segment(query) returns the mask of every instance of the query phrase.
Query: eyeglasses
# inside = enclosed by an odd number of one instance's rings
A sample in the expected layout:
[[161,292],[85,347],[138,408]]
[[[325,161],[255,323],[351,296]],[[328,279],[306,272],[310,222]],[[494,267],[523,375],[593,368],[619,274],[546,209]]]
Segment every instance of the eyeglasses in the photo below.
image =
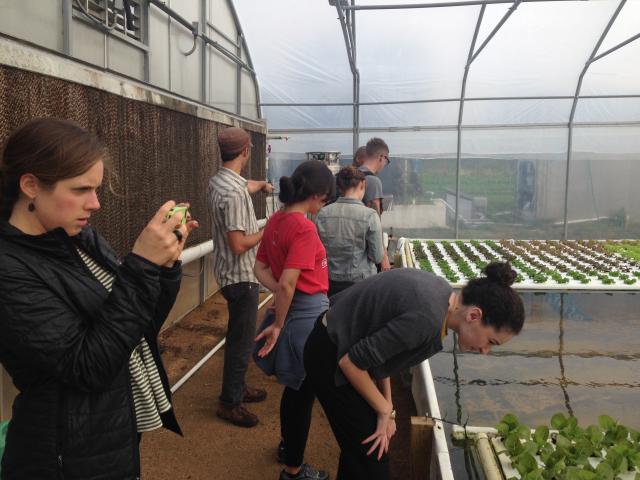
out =
[[385,165],[389,165],[390,163],[390,159],[388,155],[381,154],[383,155],[380,155],[384,157],[386,162]]

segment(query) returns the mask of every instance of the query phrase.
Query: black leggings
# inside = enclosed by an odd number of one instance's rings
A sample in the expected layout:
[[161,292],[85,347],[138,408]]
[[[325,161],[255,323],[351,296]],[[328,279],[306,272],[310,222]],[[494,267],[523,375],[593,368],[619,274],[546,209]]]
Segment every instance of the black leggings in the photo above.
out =
[[328,296],[330,297],[352,286],[356,282],[348,281],[337,281],[329,280],[329,287]]
[[306,378],[298,391],[289,387],[285,387],[281,399],[280,410],[281,432],[285,446],[285,465],[292,467],[297,467],[303,464],[304,453],[310,426],[313,404],[315,397],[315,393]]
[[366,454],[371,444],[364,445],[360,443],[377,429],[377,414],[373,409],[353,387],[350,383],[337,387],[334,376],[337,368],[337,349],[330,339],[326,329],[321,322],[317,322],[306,343],[304,354],[305,367],[307,374],[306,380],[311,384],[324,410],[341,450],[336,480],[388,480],[390,476],[388,457],[385,453],[379,461],[375,452],[370,455]]

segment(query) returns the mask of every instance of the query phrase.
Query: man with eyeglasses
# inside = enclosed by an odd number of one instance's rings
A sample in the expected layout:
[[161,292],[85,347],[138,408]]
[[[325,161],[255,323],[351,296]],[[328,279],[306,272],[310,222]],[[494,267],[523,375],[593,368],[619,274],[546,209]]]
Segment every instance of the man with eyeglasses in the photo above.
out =
[[[389,154],[389,148],[385,141],[378,137],[374,137],[369,140],[365,146],[366,154],[363,164],[358,169],[364,173],[366,183],[363,203],[367,206],[374,209],[380,217],[383,212],[383,192],[382,183],[378,176],[386,166],[390,163]],[[390,269],[390,264],[386,250],[385,248],[383,260],[378,267],[378,271],[386,271]]]
[[244,382],[255,335],[259,294],[259,285],[253,270],[256,257],[256,248],[262,238],[263,231],[258,226],[250,194],[262,191],[270,194],[273,190],[272,185],[264,181],[248,180],[241,176],[241,171],[249,161],[252,147],[249,134],[241,128],[229,127],[218,133],[218,143],[221,155],[222,165],[217,174],[210,179],[208,187],[208,200],[213,229],[212,234],[215,252],[213,265],[216,278],[227,303],[229,315],[225,349],[222,388],[217,416],[237,426],[250,427],[258,425],[258,417],[243,407],[242,403],[263,401],[266,397],[266,390],[248,387]]

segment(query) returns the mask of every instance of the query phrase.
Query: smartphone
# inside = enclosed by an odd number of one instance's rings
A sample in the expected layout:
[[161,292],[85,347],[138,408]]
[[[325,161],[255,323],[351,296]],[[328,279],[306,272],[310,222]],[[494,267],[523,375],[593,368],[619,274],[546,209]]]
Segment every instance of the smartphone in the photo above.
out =
[[177,213],[177,212],[181,212],[183,216],[181,221],[181,225],[185,225],[187,223],[188,209],[188,204],[183,203],[179,203],[169,210],[165,217],[167,220]]

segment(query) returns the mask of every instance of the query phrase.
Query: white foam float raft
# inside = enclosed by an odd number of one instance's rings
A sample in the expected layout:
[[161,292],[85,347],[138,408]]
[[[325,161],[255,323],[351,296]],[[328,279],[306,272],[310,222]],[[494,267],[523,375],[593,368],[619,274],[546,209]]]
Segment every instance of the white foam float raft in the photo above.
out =
[[[495,428],[487,427],[464,427],[454,424],[452,435],[456,441],[470,440],[477,453],[477,457],[487,480],[521,479],[522,475],[514,466],[501,437]],[[640,471],[637,467],[624,473],[615,474],[615,480],[634,480]],[[596,457],[589,457],[588,460],[591,467],[595,468],[604,459]],[[544,464],[538,455],[534,455],[539,467],[544,467]],[[550,433],[558,433],[551,429]],[[535,431],[531,430],[532,436]]]
[[453,288],[462,288],[469,279],[481,275],[481,267],[492,260],[509,261],[519,276],[513,287],[518,290],[535,291],[640,291],[640,264],[615,253],[601,252],[602,241],[476,240],[434,240],[401,238],[398,242],[403,267],[424,268],[448,280]]

